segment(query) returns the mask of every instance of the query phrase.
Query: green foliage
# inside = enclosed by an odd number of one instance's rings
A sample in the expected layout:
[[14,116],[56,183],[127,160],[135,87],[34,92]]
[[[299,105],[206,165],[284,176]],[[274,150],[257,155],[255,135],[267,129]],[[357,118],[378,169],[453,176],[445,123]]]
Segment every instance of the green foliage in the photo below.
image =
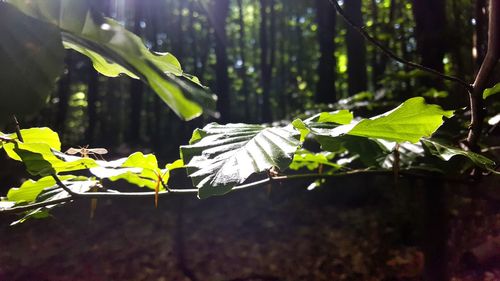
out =
[[140,152],[132,153],[128,158],[119,159],[111,162],[97,161],[100,165],[99,167],[91,168],[90,172],[97,177],[101,179],[108,179],[112,181],[116,181],[122,179],[134,185],[141,187],[146,187],[151,189],[155,189],[158,187],[160,191],[166,189],[160,184],[159,179],[164,183],[168,182],[171,170],[183,167],[183,162],[178,160],[170,164],[167,164],[165,169],[159,169],[156,156],[152,154],[144,154]]
[[39,21],[25,15],[7,3],[0,2],[0,55],[0,101],[0,125],[4,124],[13,114],[22,115],[30,115],[38,111],[46,102],[57,78],[61,74],[63,69],[64,49],[62,45],[60,32],[52,25]]
[[[16,134],[0,134],[3,147],[9,157],[24,163],[28,172],[42,178],[27,181],[18,188],[12,188],[1,202],[0,207],[7,209],[29,204],[65,199],[70,195],[53,178],[58,177],[65,186],[74,192],[93,192],[97,190],[119,194],[118,190],[102,189],[104,179],[115,181],[121,179],[133,185],[154,189],[157,193],[161,190],[172,191],[167,187],[171,169],[186,168],[188,175],[197,189],[199,198],[225,194],[248,179],[251,175],[267,171],[270,177],[289,168],[296,170],[316,170],[320,173],[329,174],[360,168],[392,169],[395,162],[393,151],[398,147],[400,169],[423,169],[441,172],[446,171],[425,161],[428,153],[446,161],[457,155],[465,156],[475,165],[494,173],[495,163],[482,155],[458,149],[424,137],[430,137],[443,122],[443,117],[451,117],[453,112],[442,110],[439,106],[426,104],[422,98],[411,98],[393,110],[369,119],[354,119],[352,113],[346,110],[319,113],[305,120],[297,119],[287,126],[266,127],[262,125],[236,124],[221,125],[212,123],[194,131],[189,144],[180,147],[181,158],[161,169],[155,155],[136,152],[127,157],[111,161],[98,160],[66,154],[59,151],[61,146],[57,133],[47,128],[33,128],[20,131],[25,142],[19,142]],[[58,202],[23,213],[25,217],[15,223],[22,222],[29,218],[47,217],[47,209],[62,204]],[[314,138],[321,146],[324,151],[312,152],[300,147],[308,137]],[[66,172],[88,170],[94,176],[75,176]],[[322,180],[317,180],[309,188],[321,185]]]
[[447,145],[443,144],[436,140],[422,139],[422,143],[429,149],[430,153],[438,157],[443,160],[448,161],[455,156],[462,156],[467,158],[471,161],[477,166],[491,172],[498,173],[494,170],[496,163],[490,159],[484,156],[470,151],[466,151]]
[[339,170],[342,166],[331,161],[335,155],[334,153],[325,151],[317,153],[313,153],[305,149],[299,149],[294,155],[292,163],[288,167],[293,170],[298,170],[303,168],[307,168],[309,170],[314,170],[318,169],[322,166],[327,166],[332,168],[332,170]]
[[449,118],[453,115],[453,111],[445,111],[439,106],[426,104],[422,97],[416,97],[408,100],[393,110],[369,119],[363,119],[359,121],[354,121],[349,124],[339,126],[331,125],[326,126],[313,118],[305,121],[297,119],[293,122],[294,126],[301,131],[302,136],[308,133],[319,136],[334,138],[347,134],[357,136],[382,139],[390,141],[403,142],[408,141],[413,143],[417,142],[423,137],[429,137],[443,124],[443,117]]
[[[24,13],[36,19],[29,19],[40,26],[51,26],[54,36],[45,38],[41,37],[51,44],[58,44],[61,48],[61,38],[66,48],[71,48],[87,56],[91,59],[96,70],[107,76],[114,77],[122,73],[134,78],[139,78],[153,89],[158,95],[177,115],[186,120],[192,119],[201,115],[204,107],[212,111],[215,105],[215,95],[206,95],[207,89],[200,84],[198,78],[184,73],[178,60],[172,55],[168,53],[163,54],[151,53],[144,45],[141,39],[112,19],[106,18],[92,11],[87,1],[58,0],[50,1],[35,1],[29,2],[17,0],[7,1]],[[46,52],[51,52],[56,49],[50,45]],[[53,63],[62,62],[62,51],[59,60],[53,60]],[[24,32],[28,37],[32,37],[32,32]],[[50,92],[42,89],[46,97]],[[13,7],[8,9],[20,14]],[[15,18],[12,22],[18,22]],[[50,56],[47,60],[52,61]],[[61,72],[55,74],[54,78]],[[17,44],[15,40],[12,44]]]
[[483,99],[485,99],[492,95],[500,93],[500,83],[495,84],[492,88],[488,88],[484,90],[483,95]]
[[[7,195],[7,200],[11,201],[20,202],[27,202],[27,203],[35,201],[40,193],[45,189],[52,187],[57,187],[55,179],[51,176],[43,177],[36,181],[30,179],[26,181],[18,188],[14,188],[10,189]],[[64,181],[76,178],[76,176],[68,175],[64,176],[61,176],[60,180]]]
[[267,128],[261,125],[233,124],[221,125],[213,123],[194,133],[189,146],[181,146],[181,156],[187,167],[188,174],[192,179],[193,185],[199,188],[198,197],[203,198],[215,195],[225,194],[235,186],[245,181],[251,174],[266,171],[274,167],[285,170],[291,162],[294,154],[300,144],[298,140],[298,134],[291,126]]

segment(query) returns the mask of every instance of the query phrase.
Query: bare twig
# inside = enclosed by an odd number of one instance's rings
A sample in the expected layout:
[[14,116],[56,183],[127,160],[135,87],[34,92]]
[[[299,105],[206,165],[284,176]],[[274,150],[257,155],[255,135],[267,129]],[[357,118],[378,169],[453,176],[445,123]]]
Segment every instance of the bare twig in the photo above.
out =
[[19,141],[24,142],[21,132],[20,125],[15,115],[13,115],[14,123],[15,121],[16,133],[17,137]]
[[79,196],[79,193],[73,191],[62,182],[56,174],[53,174],[52,176],[58,186],[62,188],[65,191],[71,196]]
[[423,71],[439,77],[446,80],[452,81],[458,83],[467,89],[468,93],[472,91],[472,85],[461,79],[457,77],[444,74],[431,68],[404,59],[398,56],[389,49],[383,45],[369,34],[364,28],[357,25],[347,16],[337,1],[338,0],[328,0],[335,8],[341,17],[353,28],[357,31],[367,40],[373,44],[381,50],[385,54],[389,57],[401,63],[414,68],[419,69]]

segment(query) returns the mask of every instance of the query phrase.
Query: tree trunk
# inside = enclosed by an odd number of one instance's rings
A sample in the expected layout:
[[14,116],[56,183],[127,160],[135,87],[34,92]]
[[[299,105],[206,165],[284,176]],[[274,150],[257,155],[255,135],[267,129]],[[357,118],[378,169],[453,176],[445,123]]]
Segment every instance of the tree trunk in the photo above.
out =
[[97,121],[97,112],[96,103],[97,105],[99,87],[98,80],[98,74],[89,61],[88,81],[87,100],[87,111],[88,125],[86,129],[85,136],[86,143],[93,146],[95,140],[94,140]]
[[[367,87],[366,54],[366,48],[363,36],[350,26],[347,26],[346,34],[347,54],[348,94],[351,96],[362,91],[366,91]],[[349,0],[344,2],[344,7],[346,15],[358,26],[363,26],[363,20],[361,10],[361,0]]]
[[319,78],[316,91],[315,101],[319,103],[331,103],[337,101],[335,85],[336,72],[335,74],[336,60],[334,55],[335,49],[334,39],[335,35],[336,12],[331,4],[323,0],[316,0],[316,9],[318,28],[318,36],[320,51],[320,57],[318,69]]
[[272,122],[272,116],[270,104],[270,86],[272,71],[271,56],[270,54],[272,50],[270,50],[268,34],[268,8],[273,9],[274,4],[274,0],[260,0],[260,12],[261,16],[260,27],[260,47],[261,51],[260,56],[261,81],[262,93],[262,100],[259,105],[262,107],[261,122]]
[[[141,116],[143,95],[143,91],[144,87],[142,81],[138,80],[132,80],[130,86],[130,102],[129,109],[130,107],[128,142],[133,146],[137,146],[140,142],[141,136],[140,132],[141,122]],[[139,0],[134,0],[134,22],[133,31],[136,35],[141,36],[142,31],[140,25],[140,23],[143,19],[144,12],[143,7],[143,3]]]
[[227,37],[225,27],[226,20],[229,10],[230,0],[218,0],[214,2],[212,12],[212,20],[215,36],[216,72],[216,79],[215,86],[216,94],[218,95],[217,108],[220,114],[220,123],[226,123],[230,121],[230,109],[229,86],[227,51]]
[[239,27],[239,38],[238,42],[239,46],[239,52],[241,63],[239,73],[242,80],[242,87],[241,91],[244,98],[244,118],[246,122],[250,122],[250,102],[248,86],[248,81],[246,71],[247,70],[246,65],[246,56],[245,52],[246,48],[245,43],[245,30],[243,9],[242,0],[237,0],[238,9],[239,15],[238,21]]
[[[413,12],[416,24],[415,34],[417,43],[417,50],[421,59],[421,63],[425,66],[441,72],[445,71],[444,70],[443,58],[447,49],[446,44],[446,23],[445,0],[413,0]],[[421,82],[428,87],[442,88],[443,83],[441,78],[431,77],[424,77]]]

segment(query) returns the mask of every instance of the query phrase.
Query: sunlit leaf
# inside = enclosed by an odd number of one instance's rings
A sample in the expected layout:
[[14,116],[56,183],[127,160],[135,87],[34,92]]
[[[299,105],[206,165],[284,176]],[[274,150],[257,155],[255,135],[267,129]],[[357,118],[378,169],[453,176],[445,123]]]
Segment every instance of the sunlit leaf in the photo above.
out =
[[384,114],[368,119],[360,120],[347,134],[374,138],[378,138],[393,141],[401,142],[408,141],[413,143],[417,142],[423,137],[430,137],[443,123],[443,117],[449,118],[453,115],[453,111],[446,111],[437,105],[432,105],[426,104],[423,98],[419,97],[415,97],[408,100],[395,109]]
[[[51,176],[46,176],[36,181],[32,180],[28,180],[23,183],[19,188],[12,188],[8,191],[7,198],[9,200],[17,202],[30,202],[34,201],[37,197],[45,188],[57,186],[55,179]],[[67,180],[75,178],[75,176],[68,175],[59,177],[61,181],[65,182]]]
[[317,122],[320,123],[328,123],[345,124],[349,124],[352,120],[353,118],[353,114],[347,110],[338,110],[340,111],[330,112],[326,112],[320,113],[318,117],[317,118]]
[[89,57],[93,62],[94,67],[104,75],[115,76],[121,73],[140,79],[151,87],[168,106],[178,115],[185,120],[189,120],[199,116],[205,107],[210,112],[215,106],[215,95],[209,94],[206,88],[202,87],[197,78],[184,73],[177,59],[169,53],[154,53],[147,49],[140,37],[127,30],[117,22],[94,12],[87,1],[59,0],[47,1],[32,1],[10,0],[8,1],[25,13],[43,21],[49,22],[59,27],[66,47],[71,48]]
[[353,122],[349,124],[339,126],[324,124],[312,121],[304,121],[294,120],[293,125],[303,133],[309,132],[316,136],[333,137],[338,137],[347,134],[357,136],[379,139],[384,139],[390,141],[403,142],[408,141],[414,143],[418,141],[423,137],[429,137],[442,125],[444,116],[449,118],[453,115],[453,111],[446,111],[437,105],[427,105],[422,97],[416,97],[408,100],[393,110],[388,112],[371,118]]
[[194,133],[202,138],[189,145],[181,146],[181,156],[186,164],[187,170],[194,184],[199,190],[198,197],[203,198],[215,195],[219,195],[229,192],[234,186],[243,182],[252,174],[268,170],[274,166],[282,170],[287,168],[292,161],[293,155],[299,146],[298,133],[290,127],[277,127],[267,128],[261,125],[235,124],[220,125],[213,123]]
[[484,90],[483,95],[483,99],[485,99],[490,96],[500,93],[500,83],[495,84],[492,88],[488,88]]
[[341,169],[341,165],[339,165],[330,161],[333,157],[335,153],[327,152],[313,153],[309,151],[304,149],[300,149],[294,154],[292,163],[289,166],[290,169],[297,170],[302,168],[306,168],[309,170],[313,170],[317,169],[322,165],[331,167],[335,170]]
[[117,63],[112,62],[106,59],[97,53],[89,49],[80,46],[71,42],[65,41],[64,46],[69,49],[72,49],[90,58],[93,64],[93,67],[100,73],[106,76],[111,77],[116,77],[120,75],[120,74],[124,74],[130,77],[136,79],[140,79],[136,75]]
[[[51,148],[55,150],[61,150],[61,145],[60,140],[58,134],[49,128],[43,127],[38,128],[21,129],[20,132],[24,143],[42,143],[46,144]],[[8,156],[14,160],[21,161],[21,159],[14,151],[15,146],[14,143],[8,143],[3,146]],[[12,133],[6,136],[11,139],[17,139],[16,133]]]
[[19,156],[26,167],[28,172],[33,175],[46,176],[63,172],[87,169],[94,167],[98,165],[94,159],[88,158],[84,158],[73,156],[70,161],[65,161],[62,153],[51,149],[49,145],[42,143],[16,143],[15,145],[14,152]]
[[[140,152],[136,152],[128,157],[110,162],[98,161],[99,167],[90,168],[90,172],[97,177],[103,179],[107,178],[112,181],[116,181],[121,179],[140,187],[146,187],[154,190],[158,183],[158,179],[160,176],[163,183],[167,184],[169,179],[171,170],[183,167],[183,163],[182,160],[178,160],[172,163],[167,164],[165,169],[159,169],[156,157],[152,154],[144,154]],[[159,184],[160,190],[164,190],[165,189],[161,183]]]
[[[70,195],[64,190],[61,187],[55,186],[51,187],[48,187],[42,190],[33,202],[37,203],[44,202],[49,202],[54,201],[59,199],[68,198]],[[49,210],[55,207],[60,206],[65,203],[58,203],[24,212],[24,216],[20,219],[10,224],[14,225],[25,222],[26,220],[34,218],[45,218],[49,216]],[[83,178],[79,177],[75,177],[75,181],[69,180],[62,181],[71,191],[82,193],[87,192],[98,182],[91,180],[87,180]]]

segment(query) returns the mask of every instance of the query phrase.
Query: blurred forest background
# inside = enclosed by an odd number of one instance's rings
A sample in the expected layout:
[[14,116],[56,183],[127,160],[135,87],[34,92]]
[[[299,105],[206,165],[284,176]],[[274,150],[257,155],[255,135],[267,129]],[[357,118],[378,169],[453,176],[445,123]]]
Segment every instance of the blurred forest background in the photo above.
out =
[[[202,200],[191,197],[170,197],[154,209],[152,200],[99,200],[95,220],[89,219],[89,203],[80,201],[76,207],[56,208],[52,219],[0,229],[5,249],[0,252],[0,280],[402,280],[445,280],[426,278],[439,271],[429,266],[424,271],[424,263],[434,264],[459,280],[499,280],[498,259],[472,273],[462,274],[462,254],[467,249],[500,234],[500,201],[497,178],[489,177],[481,182],[490,192],[483,200],[464,183],[459,186],[436,177],[419,181],[409,177],[396,184],[391,177],[359,176],[327,182],[327,188],[312,192],[306,191],[307,181],[248,191]],[[51,95],[49,103],[35,117],[20,119],[21,127],[45,126],[58,132],[65,149],[79,146],[106,147],[110,152],[106,159],[129,154],[133,151],[153,152],[162,162],[179,158],[179,146],[187,143],[194,129],[210,122],[272,123],[342,106],[349,107],[358,116],[369,117],[387,111],[410,97],[420,96],[447,109],[457,109],[456,118],[447,121],[440,133],[456,144],[466,136],[469,112],[459,109],[468,106],[467,93],[463,86],[431,76],[390,59],[345,23],[329,0],[92,0],[93,9],[115,19],[139,36],[152,52],[170,52],[180,61],[185,72],[195,75],[218,96],[217,107],[219,119],[207,114],[188,122],[183,121],[143,82],[126,77],[109,78],[97,73],[88,58],[72,50],[66,50],[66,67]],[[486,54],[488,0],[339,0],[348,17],[398,56],[471,82]],[[5,191],[27,175],[20,172],[22,164],[5,162],[0,177]],[[488,116],[498,115],[498,95],[486,101]],[[488,86],[500,81],[498,66]],[[498,123],[487,130],[498,132]],[[189,186],[189,182],[180,181],[179,186]],[[453,250],[447,257],[446,247]],[[499,143],[484,143],[490,147]]]
[[[334,6],[325,0],[233,0],[164,0],[160,1],[120,0],[93,1],[94,9],[121,22],[124,26],[141,37],[147,47],[156,52],[170,52],[178,58],[186,72],[195,75],[218,96],[218,110],[221,115],[217,122],[244,122],[251,123],[268,122],[292,118],[305,111],[361,93],[358,98],[401,101],[413,96],[423,95],[444,106],[457,108],[466,105],[466,92],[458,85],[449,84],[393,61],[369,44],[337,15]],[[23,127],[36,126],[49,126],[61,135],[63,143],[74,146],[87,145],[111,148],[149,148],[161,157],[177,157],[179,144],[186,144],[193,129],[215,119],[208,116],[184,123],[149,89],[141,82],[127,77],[108,78],[97,73],[87,58],[73,51],[68,51],[65,59],[67,67],[51,97],[49,104],[34,120],[22,120]],[[349,0],[342,3],[347,15],[400,57],[470,81],[484,56],[487,23],[484,0],[477,0],[474,5],[464,0],[417,0],[409,1],[387,0]]]

